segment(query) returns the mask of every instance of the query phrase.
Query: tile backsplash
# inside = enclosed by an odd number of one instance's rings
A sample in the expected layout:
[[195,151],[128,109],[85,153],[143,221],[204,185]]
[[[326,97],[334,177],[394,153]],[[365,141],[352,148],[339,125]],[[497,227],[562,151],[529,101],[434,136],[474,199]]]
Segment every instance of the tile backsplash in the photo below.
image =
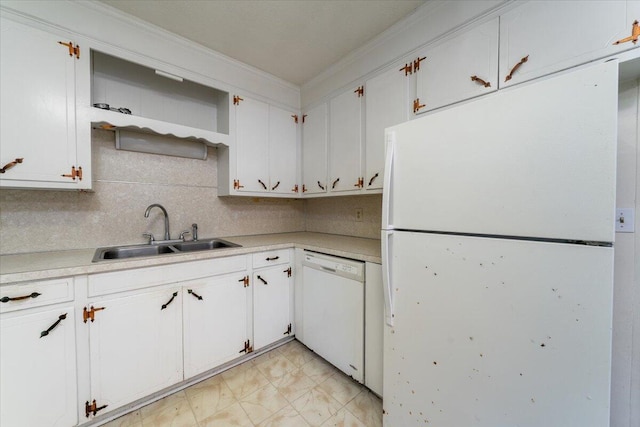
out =
[[[142,232],[150,231],[159,239],[164,234],[163,218],[159,210],[153,209],[148,219],[144,217],[145,208],[152,203],[162,204],[168,210],[172,237],[177,237],[182,230],[190,230],[192,222],[198,224],[200,237],[209,237],[303,231],[311,231],[374,238],[379,238],[381,203],[381,195],[336,197],[309,200],[240,197],[217,197],[217,149],[209,148],[207,161],[115,150],[114,132],[95,129],[92,134],[93,164],[93,192],[0,189],[0,254],[85,248],[145,242]],[[363,209],[362,221],[355,221],[355,208]]]

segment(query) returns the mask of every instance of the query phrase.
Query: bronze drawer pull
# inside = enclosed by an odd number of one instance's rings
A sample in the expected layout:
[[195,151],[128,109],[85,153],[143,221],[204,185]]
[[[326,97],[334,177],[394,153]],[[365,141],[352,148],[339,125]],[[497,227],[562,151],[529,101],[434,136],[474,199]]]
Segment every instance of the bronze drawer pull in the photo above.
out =
[[267,186],[265,184],[262,180],[258,179],[258,182],[262,185],[263,189],[267,190]]
[[320,181],[317,181],[318,186],[323,190],[325,190],[325,187],[321,185]]
[[178,294],[177,290],[176,292],[173,293],[171,299],[166,303],[161,306],[161,310],[166,309],[168,305],[170,305]]
[[340,178],[337,178],[332,184],[332,189],[335,189],[335,187],[340,180]]
[[259,279],[264,285],[268,285],[268,282],[259,275],[257,277],[258,281]]
[[66,319],[67,313],[60,315],[57,321],[50,326],[47,330],[41,332],[40,338],[49,335],[50,332],[57,327],[60,322],[65,319]]
[[280,181],[278,181],[271,189],[272,191],[276,189],[280,184]]
[[368,184],[370,186],[371,186],[373,182],[379,175],[379,173],[376,173],[370,180]]
[[15,166],[15,165],[20,164],[23,162],[24,158],[17,158],[13,161],[8,163],[1,168],[0,169],[0,173],[4,173],[8,170]]
[[189,288],[187,292],[192,295],[199,300],[203,300],[203,297],[197,294],[190,289]]
[[487,87],[491,87],[491,83],[484,80],[475,75],[473,76],[471,76],[471,80],[478,83],[482,85],[486,88]]
[[28,295],[17,297],[9,297],[5,296],[0,299],[0,302],[5,303],[12,301],[17,301],[26,299],[31,298],[36,298],[41,295],[41,294],[37,292],[34,292]]
[[513,74],[520,68],[520,66],[528,61],[529,55],[528,55],[524,57],[523,57],[511,70],[509,74],[505,77],[505,82],[506,82],[512,79]]
[[279,256],[274,256],[276,257],[268,257],[267,256],[266,261],[271,261],[278,260],[279,258]]

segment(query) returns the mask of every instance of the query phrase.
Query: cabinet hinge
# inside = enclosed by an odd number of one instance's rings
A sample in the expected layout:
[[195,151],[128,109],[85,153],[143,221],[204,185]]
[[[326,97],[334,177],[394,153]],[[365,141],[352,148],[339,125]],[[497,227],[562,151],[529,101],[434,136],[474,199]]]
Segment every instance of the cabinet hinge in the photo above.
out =
[[233,184],[234,191],[245,187],[242,185],[240,185],[240,181],[234,179]]
[[283,335],[287,335],[291,334],[292,330],[292,326],[291,323],[289,323],[286,330]]
[[246,340],[244,343],[244,348],[239,351],[239,353],[244,353],[248,354],[254,351],[251,345],[250,344],[250,340]]
[[245,276],[241,279],[237,281],[240,282],[244,283],[243,284],[243,287],[248,287],[249,285],[249,275]]
[[88,400],[85,404],[85,412],[87,419],[91,415],[96,416],[97,412],[107,407],[109,405],[103,405],[98,407],[95,398],[90,405],[89,401]]
[[355,90],[353,91],[359,96],[357,97],[362,97],[364,94],[364,86],[360,86]]
[[414,73],[420,70],[420,62],[426,59],[426,57],[419,58],[421,57],[419,57],[413,61],[413,71]]
[[634,44],[636,44],[640,36],[640,26],[638,20],[635,20],[632,25],[632,35],[628,37],[618,40],[612,44],[616,45],[630,41]]
[[287,273],[287,277],[291,277],[292,273],[292,269],[293,268],[289,267],[287,269],[282,272]]
[[95,308],[92,305],[88,311],[86,307],[83,308],[83,320],[85,324],[89,320],[94,323],[95,316],[95,312],[103,310],[107,307],[101,307]]
[[60,176],[73,179],[75,181],[76,177],[80,182],[82,179],[82,167],[75,168],[75,166],[72,166],[71,171],[71,173],[67,174],[63,174]]
[[307,114],[303,114],[305,115],[302,115],[302,123],[305,123],[305,120],[308,115]]
[[406,76],[407,76],[413,73],[413,67],[411,63],[407,63],[409,64],[405,64],[405,66],[398,70],[400,71],[404,71],[405,75]]
[[69,56],[74,56],[74,54],[78,60],[80,57],[80,47],[79,45],[75,45],[71,42],[65,43],[67,42],[58,41],[58,43],[67,47],[68,47],[69,51]]
[[359,177],[357,183],[353,185],[356,187],[361,188],[364,186],[364,179],[363,177]]
[[239,96],[235,95],[234,94],[233,100],[233,104],[235,105],[239,105],[240,101],[241,101],[245,100]]
[[302,191],[303,193],[308,191],[305,184],[303,184],[302,189]]
[[414,114],[418,112],[420,109],[425,107],[425,104],[420,104],[419,98],[416,98],[413,102],[413,110]]
[[297,124],[299,122],[299,118],[298,115],[291,115],[291,117],[295,120],[293,121]]
[[299,192],[299,188],[298,184],[295,184],[291,191],[294,192],[298,193]]

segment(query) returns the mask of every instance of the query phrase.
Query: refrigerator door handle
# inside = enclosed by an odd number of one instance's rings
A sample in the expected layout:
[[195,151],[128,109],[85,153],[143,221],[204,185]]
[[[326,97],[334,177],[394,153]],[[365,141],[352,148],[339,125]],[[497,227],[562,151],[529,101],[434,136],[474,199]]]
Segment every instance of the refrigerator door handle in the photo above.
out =
[[392,172],[396,140],[396,134],[392,131],[387,131],[385,136],[386,144],[385,162],[383,186],[382,217],[382,229],[389,229],[393,228],[392,223],[392,213],[391,209],[392,195],[391,191],[392,179]]
[[393,231],[386,231],[382,231],[381,245],[383,285],[385,316],[385,321],[388,326],[393,326],[394,317],[392,296],[391,275],[391,256]]

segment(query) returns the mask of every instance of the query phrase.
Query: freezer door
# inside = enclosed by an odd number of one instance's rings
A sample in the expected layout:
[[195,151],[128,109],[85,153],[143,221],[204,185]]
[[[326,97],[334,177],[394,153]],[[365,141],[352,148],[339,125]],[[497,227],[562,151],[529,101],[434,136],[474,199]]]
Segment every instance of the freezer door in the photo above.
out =
[[611,61],[500,92],[387,129],[387,141],[394,141],[392,165],[386,165],[392,176],[385,178],[391,187],[391,194],[385,196],[385,224],[396,229],[442,231],[496,235],[609,242],[614,240],[617,110],[617,62]]
[[391,261],[391,278],[394,308],[394,327],[385,327],[384,380],[384,425],[388,427],[435,426],[603,427],[609,425],[613,258],[613,248],[541,242],[411,233],[394,231]]

